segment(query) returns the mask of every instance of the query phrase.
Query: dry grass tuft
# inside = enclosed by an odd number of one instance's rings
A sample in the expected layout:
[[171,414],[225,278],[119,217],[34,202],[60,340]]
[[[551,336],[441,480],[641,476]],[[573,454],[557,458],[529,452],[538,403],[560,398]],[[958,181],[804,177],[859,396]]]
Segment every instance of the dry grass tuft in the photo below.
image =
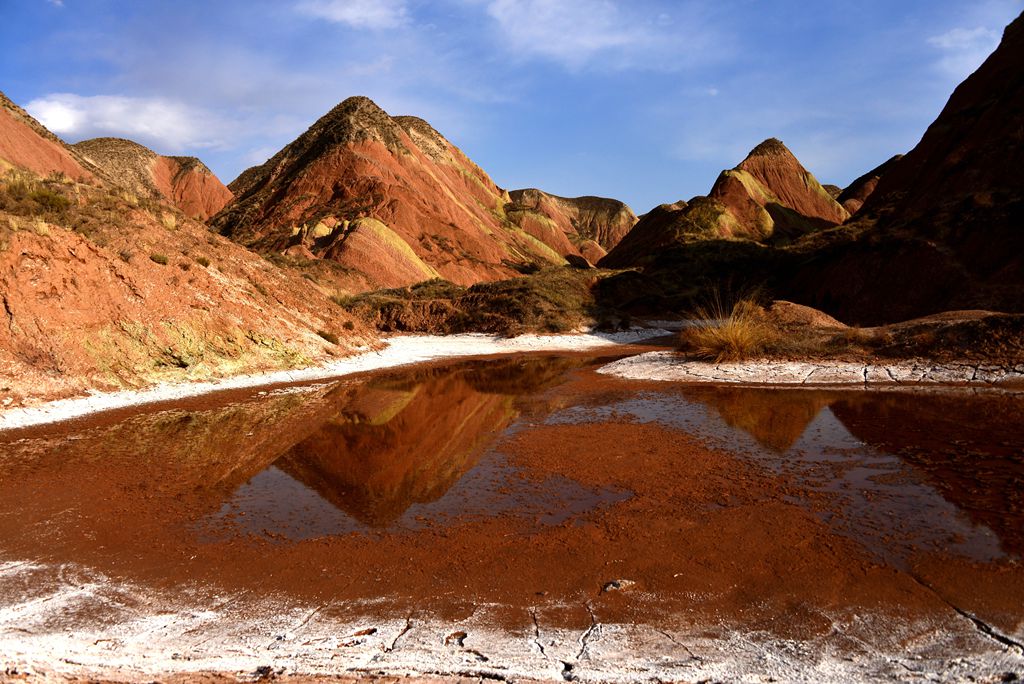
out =
[[160,215],[160,221],[163,226],[168,230],[175,230],[177,226],[177,218],[174,214],[165,212]]
[[748,298],[738,300],[731,306],[725,306],[717,295],[711,304],[696,308],[693,317],[695,321],[692,326],[683,330],[680,335],[680,349],[700,358],[718,362],[743,360],[764,355],[777,344],[779,332],[765,320],[764,310],[755,300]]

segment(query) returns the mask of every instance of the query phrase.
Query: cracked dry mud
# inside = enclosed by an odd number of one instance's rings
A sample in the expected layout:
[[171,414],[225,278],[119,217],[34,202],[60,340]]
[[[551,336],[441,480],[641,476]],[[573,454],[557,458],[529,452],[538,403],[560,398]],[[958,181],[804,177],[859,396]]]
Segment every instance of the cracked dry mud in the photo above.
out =
[[629,379],[705,383],[792,385],[861,385],[865,386],[955,384],[975,384],[979,386],[1024,387],[1024,364],[1002,364],[971,362],[939,363],[922,360],[907,360],[875,364],[829,361],[772,361],[712,362],[692,361],[675,352],[654,351],[622,359],[603,368],[601,372]]
[[890,679],[999,681],[1024,674],[1024,585],[1023,400],[1011,392],[956,389],[878,392],[700,386],[628,380],[595,372],[616,357],[609,351],[445,363],[322,383],[300,391],[236,394],[0,434],[0,674],[0,679],[226,681],[236,678],[381,678],[597,681],[836,681]]

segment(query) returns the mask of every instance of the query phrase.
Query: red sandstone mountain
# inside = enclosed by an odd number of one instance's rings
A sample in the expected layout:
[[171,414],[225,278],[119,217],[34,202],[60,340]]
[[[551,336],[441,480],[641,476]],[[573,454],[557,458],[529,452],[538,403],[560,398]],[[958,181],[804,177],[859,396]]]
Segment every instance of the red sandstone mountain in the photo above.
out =
[[872,323],[902,320],[954,308],[985,308],[1016,312],[1024,311],[1024,184],[1021,180],[1024,153],[1024,14],[1008,25],[999,48],[955,92],[917,146],[888,169],[850,227],[853,238],[842,236],[819,251],[794,281],[794,295],[851,322]]
[[653,258],[659,250],[689,240],[724,238],[737,238],[776,243],[788,241],[805,234],[843,223],[850,215],[778,139],[769,139],[760,144],[734,169],[723,171],[707,197],[696,197],[688,203],[661,206],[644,216],[630,233],[599,264],[604,267],[619,268],[637,265]]
[[736,219],[738,226],[725,221],[722,225],[725,236],[745,236],[765,238],[780,236],[793,237],[817,229],[842,223],[850,216],[802,165],[782,142],[774,138],[762,142],[734,169],[721,174],[708,197],[725,205]]
[[617,200],[590,196],[571,198],[560,197],[532,188],[509,191],[511,203],[505,206],[505,214],[515,223],[532,234],[540,232],[540,227],[531,224],[554,225],[569,241],[571,246],[566,246],[564,253],[571,254],[573,246],[591,263],[597,263],[608,251],[616,246],[638,221],[637,217],[627,205]]
[[[695,222],[687,211],[688,203],[681,201],[671,204],[662,204],[640,217],[636,225],[619,243],[610,253],[599,261],[600,266],[606,268],[624,268],[640,264],[654,257],[658,250],[685,240],[689,237],[700,234],[702,229]],[[695,198],[699,202],[706,198]]]
[[[328,260],[345,268],[342,286],[355,290],[408,285],[438,276],[462,285],[509,277],[539,265],[564,264],[566,255],[579,255],[584,241],[595,236],[609,243],[621,230],[622,212],[549,202],[545,205],[561,212],[558,219],[530,211],[525,212],[470,159],[422,119],[404,116],[391,117],[366,97],[352,97],[341,103],[263,165],[247,170],[229,186],[237,197],[211,224],[232,239],[263,252],[282,252],[296,258]],[[610,225],[597,226],[594,217],[605,211]]]
[[170,208],[130,200],[122,187],[105,180],[106,171],[86,169],[90,164],[20,109],[0,106],[0,144],[6,166],[0,174],[0,299],[4,323],[0,328],[0,398],[6,406],[30,399],[63,397],[88,390],[133,387],[163,380],[182,380],[297,366],[345,353],[368,335],[307,281],[272,264]]
[[168,202],[189,216],[204,221],[217,213],[233,198],[230,191],[197,157],[161,156],[138,143],[118,138],[96,138],[77,143],[72,146],[81,156],[103,169],[112,180],[136,195]]
[[93,171],[87,168],[88,164],[62,141],[0,92],[0,171],[4,161],[13,166],[23,168],[44,176],[53,173],[61,173],[73,179],[85,181],[95,178]]
[[882,176],[893,168],[904,155],[896,155],[882,164],[856,179],[835,198],[851,215],[856,214],[870,195],[874,192]]

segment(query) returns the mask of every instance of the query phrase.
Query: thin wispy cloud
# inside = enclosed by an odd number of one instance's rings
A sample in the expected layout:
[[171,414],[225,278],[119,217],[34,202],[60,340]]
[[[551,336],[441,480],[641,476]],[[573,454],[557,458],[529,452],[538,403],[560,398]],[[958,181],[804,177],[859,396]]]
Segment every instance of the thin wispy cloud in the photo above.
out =
[[207,113],[167,99],[105,95],[87,96],[65,93],[55,93],[27,102],[25,109],[54,133],[73,141],[102,136],[128,137],[152,146],[159,152],[172,153],[190,149],[214,148],[223,144],[217,135],[224,132],[225,125]]
[[[726,47],[719,32],[702,20],[700,8],[691,2],[680,2],[673,7],[674,15],[686,17],[687,40],[679,40],[679,27],[673,16],[645,3],[617,2],[610,0],[489,0],[486,9],[508,54],[514,58],[537,58],[552,61],[573,71],[597,63],[618,69],[673,70],[694,60],[703,61],[724,53]],[[718,42],[716,54],[704,48],[714,42]]]
[[395,28],[408,22],[408,10],[403,0],[304,0],[295,7],[301,14],[358,28],[375,29]]
[[487,12],[498,24],[511,49],[520,53],[548,57],[572,66],[580,66],[598,53],[629,45],[642,38],[627,27],[616,6],[606,0],[495,0],[488,5]]
[[966,28],[958,27],[927,39],[928,44],[942,53],[938,63],[940,68],[951,76],[962,78],[973,72],[991,53],[999,45],[1000,33],[994,29],[983,27]]
[[246,151],[241,158],[249,165],[261,165],[277,153],[278,149],[272,146],[263,146]]

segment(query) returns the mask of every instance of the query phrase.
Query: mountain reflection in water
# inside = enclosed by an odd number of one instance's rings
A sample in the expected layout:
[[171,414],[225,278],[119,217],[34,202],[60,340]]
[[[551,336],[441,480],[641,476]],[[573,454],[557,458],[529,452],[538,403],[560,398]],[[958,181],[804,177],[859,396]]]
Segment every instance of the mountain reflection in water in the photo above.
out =
[[641,422],[658,422],[678,428],[728,450],[748,454],[761,466],[790,475],[837,500],[838,510],[822,514],[892,562],[898,562],[924,547],[949,548],[977,560],[1024,556],[1024,420],[1024,397],[1006,393],[945,390],[930,392],[825,390],[720,386],[665,386],[607,406],[572,407],[549,417],[549,422],[598,422],[622,415]]
[[[566,372],[589,362],[583,359],[550,357],[479,362],[393,374],[358,385],[341,387],[328,398],[331,409],[316,428],[265,464],[264,469],[235,490],[214,518],[250,532],[294,538],[398,527],[410,528],[451,519],[514,512],[554,524],[598,505],[624,498],[627,494],[609,489],[590,490],[564,478],[549,478],[541,483],[529,482],[508,465],[501,454],[487,450],[519,414],[518,398],[537,394],[562,380]],[[530,409],[544,411],[543,400],[533,397]]]

